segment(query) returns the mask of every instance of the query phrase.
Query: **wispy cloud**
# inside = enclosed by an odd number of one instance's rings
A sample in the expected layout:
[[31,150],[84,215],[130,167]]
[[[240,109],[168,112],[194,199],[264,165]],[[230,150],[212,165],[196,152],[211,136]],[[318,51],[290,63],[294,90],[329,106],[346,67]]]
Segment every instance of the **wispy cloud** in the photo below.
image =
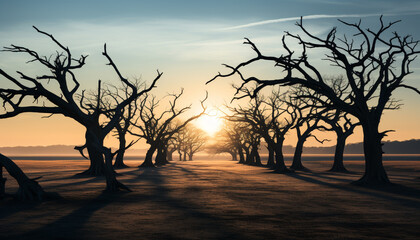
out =
[[[287,18],[284,18],[274,19],[256,22],[241,25],[220,29],[223,30],[233,30],[252,27],[257,26],[269,24],[277,23],[300,20],[301,17],[291,17]],[[331,15],[322,14],[318,15],[312,15],[302,16],[304,20],[305,19],[318,19],[337,18],[354,18],[371,17],[383,15],[386,15],[384,14],[351,14]],[[394,14],[385,14],[389,16]]]

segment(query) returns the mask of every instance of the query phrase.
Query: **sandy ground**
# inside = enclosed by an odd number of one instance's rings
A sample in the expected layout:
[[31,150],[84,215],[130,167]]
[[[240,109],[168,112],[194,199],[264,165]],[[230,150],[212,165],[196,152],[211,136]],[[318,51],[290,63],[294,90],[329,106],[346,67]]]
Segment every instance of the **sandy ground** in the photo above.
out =
[[[86,168],[88,162],[79,160],[43,161],[15,160],[30,177],[44,176],[39,181],[46,191],[58,192],[64,199],[35,203],[14,202],[10,199],[0,201],[0,239],[420,239],[420,161],[386,161],[385,165],[391,179],[396,185],[384,188],[376,189],[352,186],[350,182],[359,178],[363,169],[363,162],[350,160],[346,164],[353,174],[336,174],[326,172],[331,162],[323,161],[309,161],[304,163],[311,171],[285,175],[275,174],[265,168],[240,165],[228,160],[200,160],[189,162],[174,162],[166,166],[153,169],[137,169],[138,161],[127,161],[133,168],[119,170],[119,179],[134,191],[130,193],[104,194],[104,179],[100,177],[80,178],[73,175]],[[17,184],[8,177],[7,192],[12,193],[17,190]]]

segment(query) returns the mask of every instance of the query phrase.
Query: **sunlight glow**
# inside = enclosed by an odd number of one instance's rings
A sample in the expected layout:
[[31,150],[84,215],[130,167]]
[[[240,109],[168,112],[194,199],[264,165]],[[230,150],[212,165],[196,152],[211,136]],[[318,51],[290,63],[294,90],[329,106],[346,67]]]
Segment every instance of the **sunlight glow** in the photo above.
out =
[[220,130],[222,124],[222,120],[215,114],[207,114],[209,115],[204,115],[199,118],[196,123],[197,126],[206,132],[211,136],[215,134],[216,132]]

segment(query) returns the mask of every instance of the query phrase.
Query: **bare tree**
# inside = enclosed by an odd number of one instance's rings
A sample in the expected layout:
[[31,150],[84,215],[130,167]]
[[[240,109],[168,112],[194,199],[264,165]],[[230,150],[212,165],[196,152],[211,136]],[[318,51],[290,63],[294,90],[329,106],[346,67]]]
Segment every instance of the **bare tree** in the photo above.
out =
[[296,109],[289,105],[288,96],[287,92],[283,94],[278,90],[272,92],[271,96],[266,100],[266,104],[270,107],[271,113],[271,120],[272,118],[271,127],[273,132],[272,143],[275,154],[275,163],[274,168],[275,172],[280,173],[288,173],[292,171],[286,167],[283,152],[283,146],[285,139],[286,134],[290,131],[295,124],[298,118],[298,115]]
[[[126,150],[135,144],[139,139],[131,142],[127,144],[126,136],[128,131],[131,127],[131,122],[135,116],[137,112],[137,108],[136,101],[133,101],[125,107],[122,111],[120,122],[116,124],[114,129],[115,135],[118,138],[119,142],[118,150],[113,154],[116,154],[115,160],[113,166],[115,169],[128,168],[128,166],[124,162],[124,157]],[[123,101],[130,96],[130,88],[127,86],[121,87],[117,87],[113,85],[108,85],[104,91],[104,96],[102,96],[100,100],[104,106],[105,110],[104,113],[110,121],[114,117],[115,113],[112,109],[117,105]],[[141,88],[141,84],[137,79],[133,84],[139,89]]]
[[41,201],[53,197],[52,193],[46,193],[36,180],[37,179],[29,179],[23,171],[10,159],[4,155],[0,154],[0,180],[2,180],[2,186],[0,186],[1,190],[0,195],[0,199],[5,196],[5,191],[4,193],[5,188],[4,184],[6,181],[6,179],[2,177],[2,168],[4,167],[8,172],[17,182],[19,186],[18,191],[15,196],[17,200],[25,201],[26,200],[36,200]]
[[146,141],[150,146],[146,154],[145,161],[138,167],[154,167],[152,159],[154,153],[159,148],[161,155],[164,147],[164,139],[169,139],[174,133],[179,131],[187,125],[191,121],[201,116],[205,111],[204,102],[207,98],[207,95],[201,103],[203,111],[199,114],[189,118],[175,127],[169,128],[174,120],[192,107],[190,105],[177,110],[177,102],[183,93],[183,89],[179,94],[172,94],[168,95],[173,99],[169,101],[170,108],[159,114],[157,113],[160,100],[157,100],[155,96],[147,95],[141,100],[138,107],[139,111],[139,115],[135,122],[132,123],[133,127],[139,131],[132,130],[130,133],[135,136],[146,139]]
[[245,139],[246,133],[247,135],[248,128],[244,123],[240,122],[235,122],[226,120],[222,128],[222,134],[223,138],[221,139],[225,139],[225,142],[233,146],[233,148],[236,152],[236,153],[239,157],[239,161],[238,163],[244,164],[245,162],[245,148],[247,148]]
[[325,127],[325,129],[330,131],[334,131],[336,135],[336,145],[335,149],[333,165],[329,171],[336,172],[348,172],[344,165],[344,154],[345,146],[347,138],[353,134],[355,128],[361,124],[355,123],[349,117],[347,113],[343,113],[337,110],[334,112],[329,113],[326,115],[321,117],[321,120],[328,124],[331,127]]
[[320,121],[322,114],[327,110],[317,107],[317,102],[312,98],[308,98],[305,96],[313,96],[318,99],[319,94],[311,92],[306,89],[292,88],[289,93],[288,104],[293,110],[296,114],[298,119],[297,119],[295,124],[292,128],[296,130],[297,140],[298,138],[295,148],[292,164],[290,168],[294,170],[306,170],[302,163],[302,156],[304,144],[308,139],[312,137],[321,144],[325,141],[329,141],[326,139],[320,140],[312,133],[323,126],[320,125]]
[[[411,73],[410,66],[418,53],[416,49],[418,42],[413,40],[411,36],[401,36],[394,32],[391,36],[387,35],[388,30],[399,21],[392,22],[388,24],[384,23],[381,16],[379,23],[379,27],[376,31],[369,28],[365,29],[361,26],[361,20],[357,23],[350,23],[338,20],[343,24],[351,29],[354,33],[353,38],[337,37],[337,29],[333,28],[324,38],[316,36],[308,31],[303,25],[302,19],[295,24],[304,32],[305,37],[287,32],[282,41],[285,54],[278,56],[269,56],[262,54],[255,44],[248,39],[245,39],[245,44],[250,45],[257,56],[234,67],[226,65],[231,71],[226,74],[217,74],[210,82],[219,77],[228,77],[237,73],[243,81],[240,88],[246,88],[248,83],[254,82],[258,85],[251,96],[255,96],[261,89],[267,86],[284,86],[299,85],[309,88],[325,97],[316,100],[323,102],[325,106],[351,114],[359,120],[363,130],[365,162],[365,171],[363,177],[354,183],[359,184],[379,184],[390,183],[382,162],[382,150],[381,141],[388,131],[378,132],[379,125],[383,111],[387,109],[397,109],[399,105],[391,98],[392,94],[396,89],[405,88],[412,90],[420,94],[418,89],[404,83],[405,77]],[[338,95],[325,79],[309,58],[307,52],[312,49],[326,51],[326,60],[343,73],[349,90],[347,95]],[[244,77],[241,69],[257,61],[267,61],[274,62],[274,64],[286,73],[277,79],[265,80],[254,76]],[[300,53],[289,48],[287,42],[288,38],[294,40],[302,47]],[[244,96],[235,96],[239,98]]]
[[[41,34],[49,37],[58,47],[62,53],[58,52],[50,57],[46,57],[40,56],[37,52],[25,47],[13,45],[4,48],[5,51],[28,54],[32,59],[28,62],[35,62],[40,64],[51,72],[44,75],[32,77],[18,71],[21,81],[0,69],[0,74],[13,84],[15,88],[0,89],[0,97],[3,101],[5,112],[0,114],[0,118],[7,118],[15,116],[19,114],[28,112],[56,114],[60,114],[73,119],[86,128],[86,141],[85,145],[75,148],[82,152],[84,148],[87,148],[91,164],[89,169],[85,173],[90,175],[105,174],[107,186],[105,190],[112,191],[117,191],[121,189],[130,190],[121,183],[117,181],[112,165],[113,154],[109,148],[104,147],[104,137],[118,124],[123,113],[124,108],[139,97],[153,88],[156,82],[162,74],[158,72],[157,76],[148,88],[141,90],[123,77],[115,64],[108,54],[105,44],[103,54],[117,75],[122,84],[128,86],[131,92],[130,96],[119,103],[113,110],[115,113],[112,119],[105,123],[99,121],[105,110],[101,106],[100,96],[102,96],[101,89],[101,81],[98,82],[97,102],[90,106],[84,105],[84,90],[78,102],[75,97],[80,85],[74,71],[83,67],[87,56],[82,55],[79,59],[74,59],[68,47],[65,47],[50,34],[39,30],[34,27]],[[55,82],[60,88],[46,86],[49,82]],[[30,101],[31,97],[35,101]]]
[[[253,131],[259,136],[263,138],[267,144],[267,148],[269,151],[269,155],[267,163],[267,166],[271,167],[274,166],[274,143],[272,137],[271,125],[273,120],[269,118],[271,117],[269,110],[271,110],[265,106],[264,101],[265,100],[263,96],[257,96],[245,107],[239,105],[238,107],[227,107],[232,113],[232,115],[225,116],[229,121],[242,122],[251,126]],[[259,142],[256,137],[253,141],[254,145],[252,149],[253,151],[253,156],[258,156],[255,154],[259,152],[255,149]]]
[[185,129],[186,135],[182,144],[184,144],[186,152],[184,154],[188,155],[188,160],[193,160],[193,158],[194,154],[203,149],[204,146],[208,139],[208,137],[206,133],[202,130],[195,127],[191,125],[186,125]]

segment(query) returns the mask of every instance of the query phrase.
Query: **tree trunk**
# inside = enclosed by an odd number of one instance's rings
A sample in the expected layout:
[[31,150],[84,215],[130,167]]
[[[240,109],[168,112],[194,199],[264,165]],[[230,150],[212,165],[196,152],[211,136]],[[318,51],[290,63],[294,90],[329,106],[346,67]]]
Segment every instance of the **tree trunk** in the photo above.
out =
[[228,153],[232,154],[231,155],[232,159],[230,160],[234,161],[237,161],[237,154],[233,151]]
[[167,147],[163,147],[163,158],[165,159],[166,163],[169,163],[168,155],[168,151]]
[[12,160],[1,154],[0,155],[0,165],[4,166],[4,167],[13,178],[15,178],[19,186],[18,192],[16,194],[16,199],[23,201],[28,200],[33,201],[31,200],[36,200],[41,201],[46,199],[50,197],[50,195],[44,192],[43,188],[39,185],[37,181],[28,178],[25,174]]
[[268,154],[269,152],[268,159],[266,165],[266,167],[271,168],[273,168],[275,166],[274,157],[274,150],[271,146],[267,146]]
[[6,178],[3,178],[3,166],[0,162],[0,200],[4,198],[5,196],[5,184],[7,180]]
[[332,167],[329,171],[334,172],[348,172],[348,171],[345,167],[343,162],[343,158],[345,146],[346,138],[344,135],[345,134],[337,134],[337,142],[335,150],[333,166]]
[[112,157],[111,150],[109,149],[105,149],[105,147],[101,146],[99,146],[104,148],[104,152],[103,153],[105,156],[105,171],[106,183],[106,187],[105,191],[110,192],[117,192],[123,189],[131,192],[131,190],[123,184],[116,179],[116,174],[113,167],[112,162]]
[[257,166],[262,166],[260,154],[259,155],[258,149],[259,148],[255,147],[254,158],[255,162],[254,160],[254,165]]
[[291,170],[286,167],[282,150],[283,144],[284,139],[277,142],[274,149],[275,153],[275,158],[276,160],[274,170],[277,173],[288,173],[292,172]]
[[168,161],[173,161],[173,152],[174,154],[175,150],[168,150],[167,153],[167,157]]
[[245,149],[245,164],[249,164],[248,165],[252,163],[252,159],[250,158],[252,158],[251,154],[249,150],[249,148],[245,148],[244,151]]
[[193,159],[193,154],[191,153],[187,156],[189,157],[189,161],[192,161]]
[[155,164],[156,166],[160,166],[164,165],[168,163],[166,159],[164,149],[162,147],[158,147],[157,152],[157,154],[155,160]]
[[239,163],[243,164],[245,163],[245,159],[242,147],[238,147],[237,149],[240,161],[239,159]]
[[305,168],[302,163],[302,159],[303,146],[306,139],[300,138],[302,139],[298,139],[298,142],[297,142],[293,158],[293,160],[292,164],[290,168],[294,170],[304,170]]
[[183,161],[186,161],[186,156],[187,154],[184,150],[183,157]]
[[86,147],[88,152],[90,163],[90,164],[89,168],[85,171],[81,173],[80,173],[76,175],[97,176],[103,176],[105,172],[105,167],[103,155],[93,144],[96,138],[97,140],[98,138],[100,146],[103,146],[103,140],[99,135],[99,133],[97,133],[97,136],[92,135],[92,132],[97,132],[99,131],[87,130],[86,131],[85,135],[86,143]]
[[156,147],[153,145],[151,145],[146,154],[146,156],[144,162],[139,166],[137,167],[141,168],[146,167],[144,168],[155,167],[155,165],[153,163],[152,159],[153,155],[156,150]]
[[381,145],[382,134],[379,133],[378,128],[379,123],[375,123],[367,121],[363,121],[362,125],[364,137],[363,147],[364,145],[365,166],[365,170],[364,174],[362,178],[354,182],[354,184],[361,185],[375,185],[386,184],[390,183],[382,162],[382,143]]
[[125,135],[119,132],[119,152],[117,153],[115,161],[113,166],[114,166],[115,169],[130,168],[124,162],[124,158],[126,143]]

